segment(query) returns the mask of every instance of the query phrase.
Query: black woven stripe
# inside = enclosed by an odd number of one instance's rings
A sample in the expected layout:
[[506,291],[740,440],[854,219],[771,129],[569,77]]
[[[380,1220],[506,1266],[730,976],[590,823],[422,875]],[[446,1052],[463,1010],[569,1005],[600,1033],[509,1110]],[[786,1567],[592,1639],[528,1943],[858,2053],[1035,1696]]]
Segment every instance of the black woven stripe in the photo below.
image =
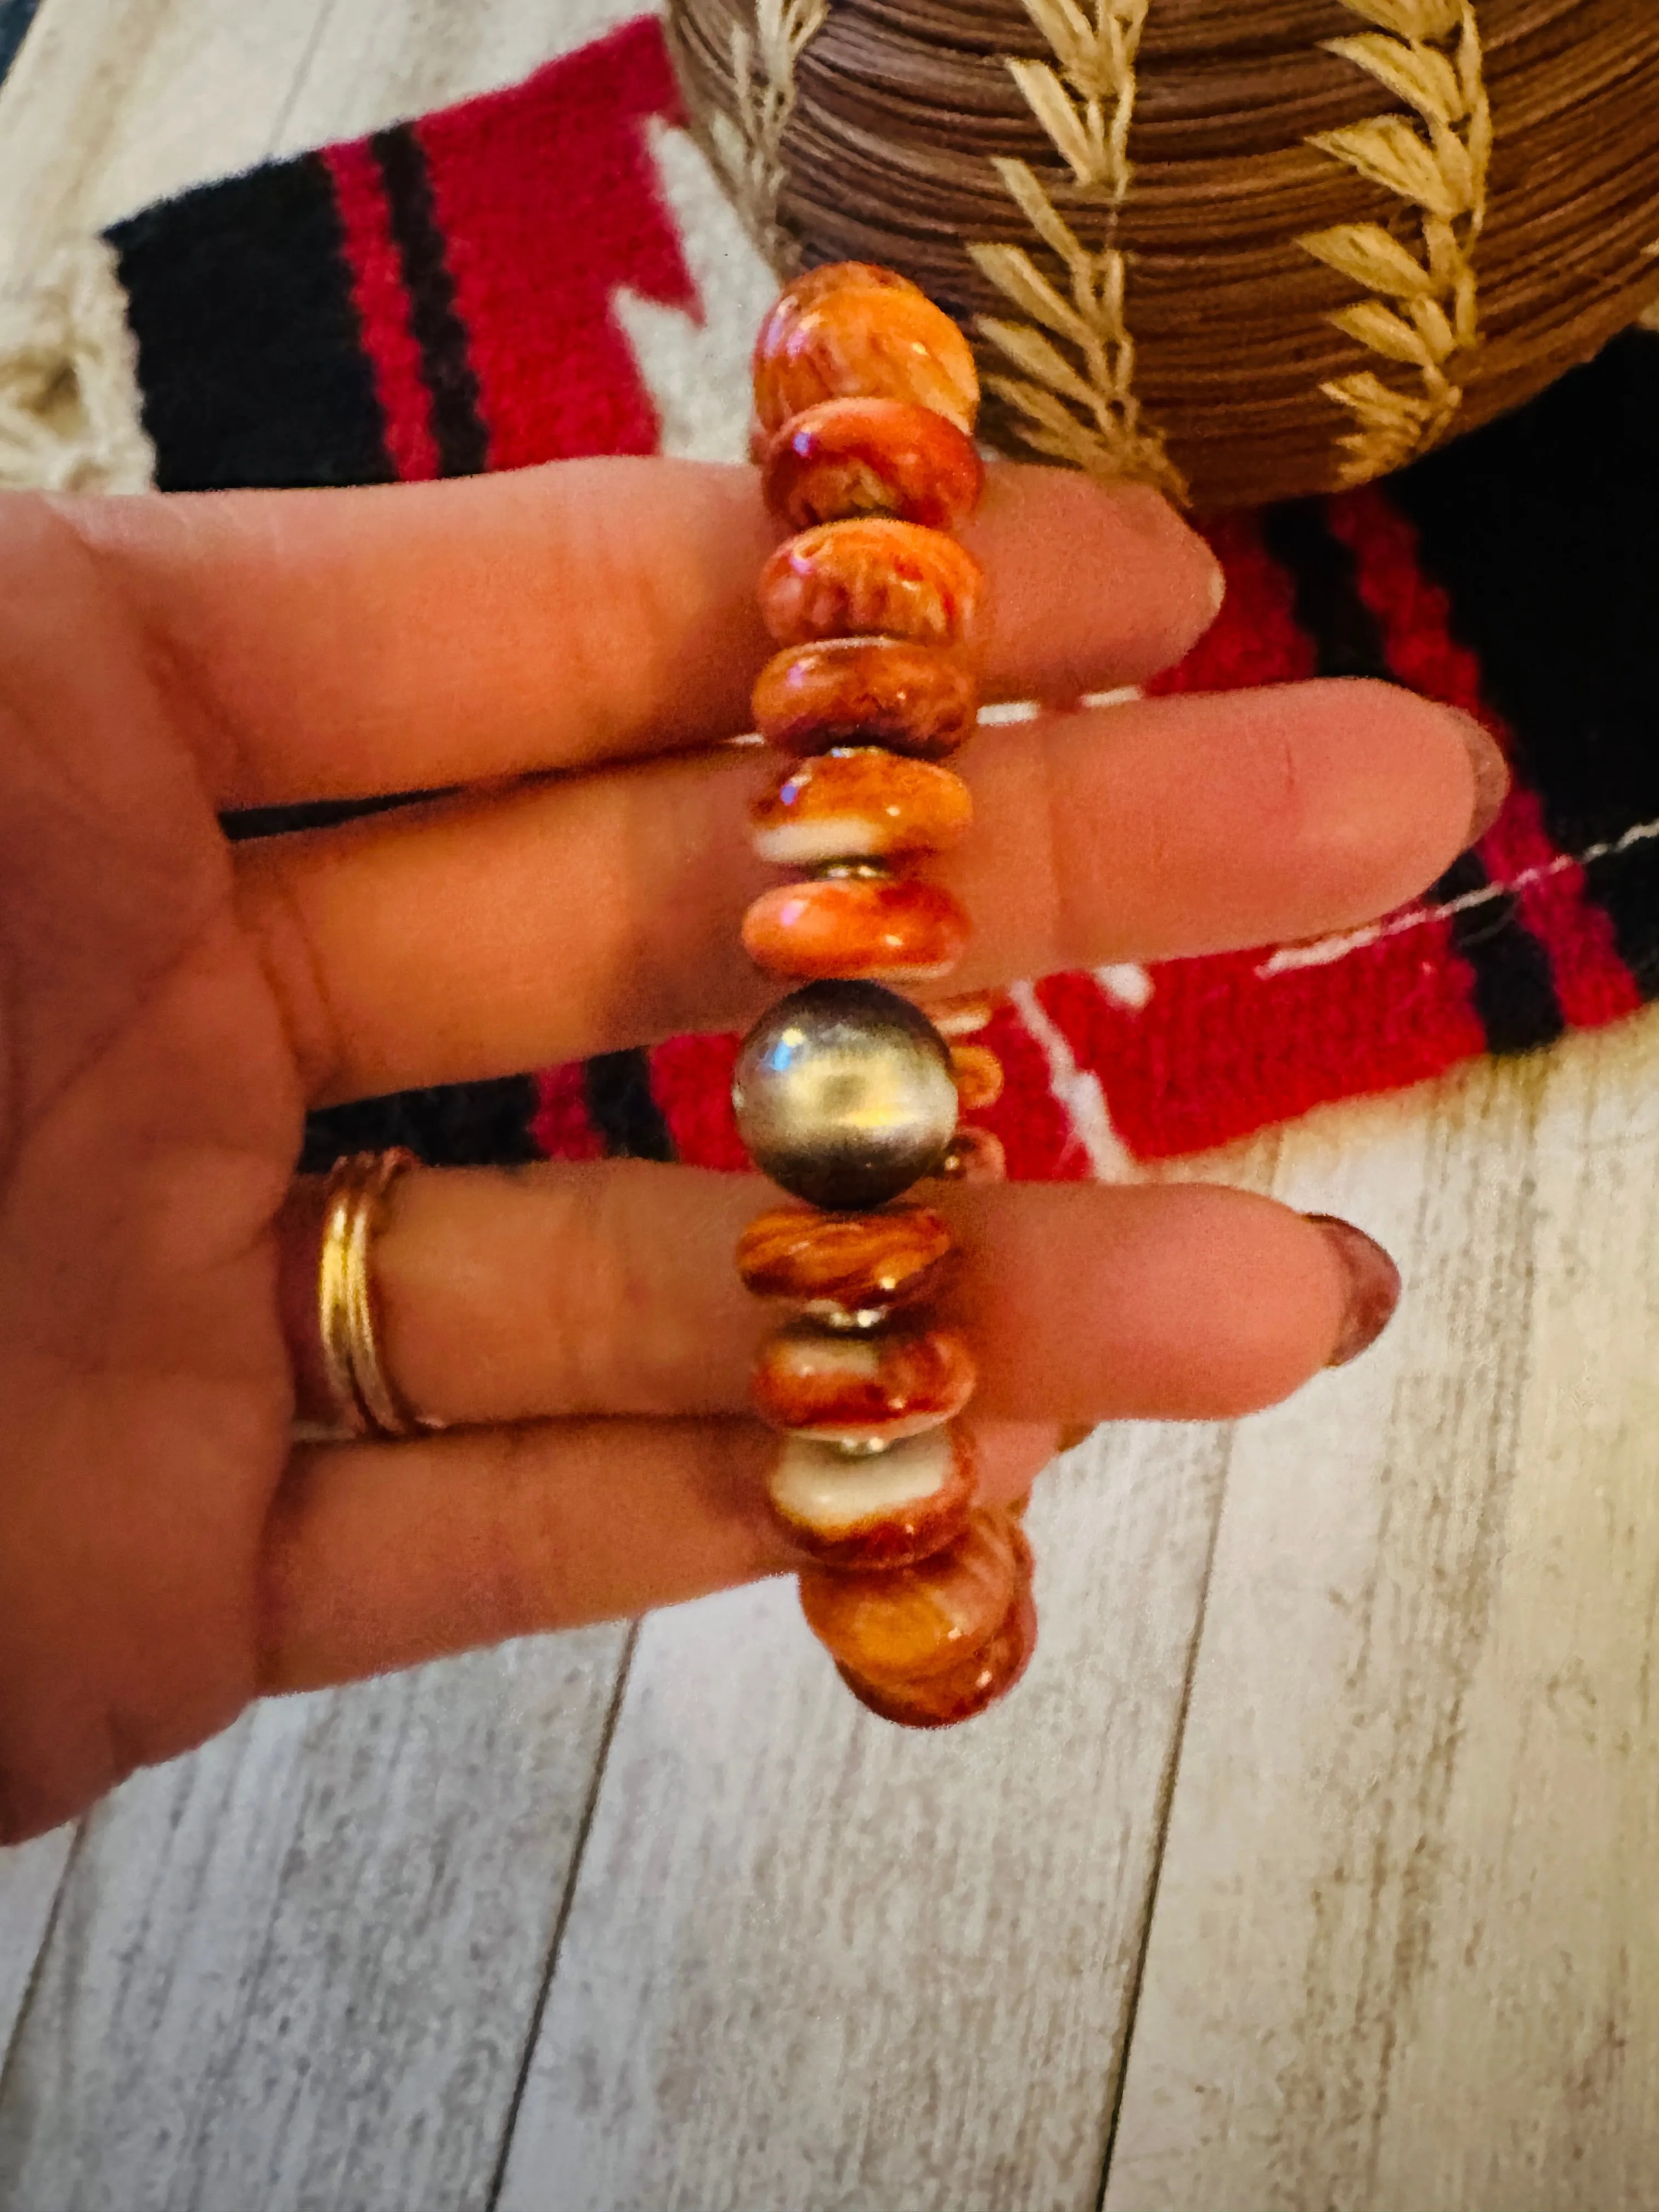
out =
[[668,1127],[650,1087],[648,1056],[643,1050],[631,1049],[599,1055],[586,1061],[584,1070],[584,1091],[589,1115],[610,1155],[670,1162],[677,1157]]
[[[1418,528],[1424,568],[1448,589],[1456,636],[1480,655],[1488,697],[1516,733],[1517,769],[1538,795],[1550,836],[1565,850],[1578,854],[1659,815],[1659,337],[1632,332],[1517,413],[1459,441],[1394,481],[1389,494]],[[1608,914],[1620,953],[1646,997],[1659,995],[1659,843],[1648,840],[1587,868],[1588,892]]]
[[[1329,528],[1323,503],[1311,499],[1269,509],[1262,520],[1267,548],[1293,580],[1297,621],[1313,642],[1321,676],[1395,680],[1378,624],[1358,591],[1354,554]],[[1507,1054],[1548,1044],[1563,1034],[1565,1026],[1546,951],[1518,919],[1514,896],[1506,894],[1451,917],[1452,940],[1474,972],[1474,1004],[1492,1053]],[[1490,888],[1490,877],[1476,854],[1461,856],[1428,895],[1437,904]]]
[[398,248],[410,309],[411,327],[421,353],[423,378],[431,399],[433,431],[442,476],[481,474],[488,465],[488,434],[481,415],[479,387],[469,359],[465,329],[457,311],[454,286],[447,264],[425,155],[414,126],[405,125],[376,132],[369,141],[387,191],[392,233]]
[[371,368],[362,349],[337,207],[327,169],[310,155],[183,194],[110,229],[137,349],[144,425],[155,446],[159,487],[173,490],[383,483],[392,477]]
[[511,1165],[531,1162],[542,1157],[530,1133],[538,1099],[533,1079],[526,1077],[410,1091],[326,1109],[308,1118],[301,1167],[305,1172],[321,1172],[345,1153],[403,1146],[432,1166]]

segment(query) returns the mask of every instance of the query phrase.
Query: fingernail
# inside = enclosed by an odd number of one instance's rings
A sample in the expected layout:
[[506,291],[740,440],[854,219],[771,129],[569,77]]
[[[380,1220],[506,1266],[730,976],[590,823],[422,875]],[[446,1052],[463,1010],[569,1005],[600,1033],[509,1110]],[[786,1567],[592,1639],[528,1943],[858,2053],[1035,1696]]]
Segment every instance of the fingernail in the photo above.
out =
[[1458,724],[1468,751],[1474,780],[1474,803],[1467,842],[1469,848],[1479,842],[1499,816],[1511,788],[1511,775],[1502,750],[1485,727],[1470,714],[1455,708],[1449,710]]
[[1218,616],[1226,600],[1228,587],[1226,573],[1219,559],[1212,553],[1212,574],[1210,582],[1210,597],[1212,620]]
[[1342,1264],[1347,1284],[1346,1311],[1336,1345],[1326,1364],[1337,1369],[1352,1362],[1375,1343],[1395,1315],[1402,1286],[1399,1271],[1391,1257],[1379,1244],[1352,1224],[1337,1217],[1312,1214],[1304,1217],[1323,1231]]

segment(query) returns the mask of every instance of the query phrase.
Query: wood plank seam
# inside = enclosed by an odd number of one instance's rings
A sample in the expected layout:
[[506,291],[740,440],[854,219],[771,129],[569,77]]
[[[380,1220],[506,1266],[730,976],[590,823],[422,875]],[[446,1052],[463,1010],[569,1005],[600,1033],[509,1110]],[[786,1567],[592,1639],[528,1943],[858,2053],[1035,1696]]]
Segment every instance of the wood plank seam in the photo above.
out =
[[1200,1584],[1193,1632],[1188,1644],[1181,1691],[1154,1811],[1154,1838],[1135,1960],[1125,1992],[1121,2025],[1115,2043],[1115,2064],[1109,2079],[1109,2114],[1093,2212],[1104,2212],[1137,2019],[1146,1968],[1161,1878],[1200,1650],[1203,1646],[1213,1572],[1217,1558],[1237,1429],[1235,1424],[1229,1435],[1211,1511],[1209,1538]]
[[637,1619],[629,1625],[600,1736],[536,1997],[527,2024],[483,2212],[497,2212],[526,2084],[540,2039],[544,2020],[604,1783],[638,1644],[641,1623]]
[[75,1836],[54,1888],[51,1907],[36,1946],[23,1995],[0,2056],[0,2104],[3,2104],[10,2069],[55,1933],[58,1916],[86,1832],[85,1821],[76,1825]]

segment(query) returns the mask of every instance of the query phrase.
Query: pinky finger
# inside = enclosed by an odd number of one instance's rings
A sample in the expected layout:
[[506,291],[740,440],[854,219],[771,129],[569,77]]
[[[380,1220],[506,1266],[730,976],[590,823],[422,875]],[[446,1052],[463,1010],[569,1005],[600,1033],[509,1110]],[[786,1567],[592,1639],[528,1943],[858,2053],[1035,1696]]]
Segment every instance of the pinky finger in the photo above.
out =
[[[750,1420],[608,1420],[533,1424],[387,1443],[319,1446],[295,1455],[268,1522],[263,1568],[259,1689],[265,1693],[311,1688],[382,1673],[514,1637],[635,1614],[806,1564],[769,1516],[763,1482],[777,1441]],[[974,1424],[981,1502],[1010,1502],[1023,1495],[1059,1447],[1054,1427],[1026,1424]]]

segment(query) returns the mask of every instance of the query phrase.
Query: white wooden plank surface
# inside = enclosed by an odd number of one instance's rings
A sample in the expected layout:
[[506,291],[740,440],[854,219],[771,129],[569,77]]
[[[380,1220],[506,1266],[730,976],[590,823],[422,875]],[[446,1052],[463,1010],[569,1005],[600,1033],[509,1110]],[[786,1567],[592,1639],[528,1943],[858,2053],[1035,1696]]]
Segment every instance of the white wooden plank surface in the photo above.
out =
[[1659,1812],[1659,1759],[1650,1698],[1659,1567],[1656,1146],[1659,1146],[1659,1030],[1650,1019],[1519,1072],[1487,1069],[1450,1089],[1432,1116],[1413,1109],[1343,1115],[1285,1140],[1279,1186],[1300,1202],[1346,1206],[1394,1243],[1412,1285],[1395,1329],[1365,1364],[1239,1434],[1111,2174],[1107,2212],[1206,2212],[1208,2207],[1460,2207],[1460,2212],[1599,2212],[1652,2205],[1659,2112],[1659,1934],[1650,1868]]
[[304,2206],[392,2212],[484,2202],[501,2148],[613,1698],[625,1632],[606,1628],[523,1644],[353,1690],[267,1705],[204,1752],[136,1779],[88,1820],[0,2085],[0,2204],[21,2212],[226,2212]]
[[0,2079],[15,2028],[22,2008],[40,1948],[49,1923],[74,1838],[73,1828],[65,1828],[19,1849],[0,1851]]
[[1033,1504],[1042,1636],[1030,1674],[1006,1704],[963,1731],[924,1736],[896,1730],[857,1710],[806,1633],[789,1586],[776,1585],[649,1621],[643,1631],[511,2154],[501,2212],[713,2212],[719,2206],[931,2212],[1004,2205],[1093,2212],[1166,1780],[1210,1550],[1228,1436],[1218,1430],[1127,1428],[1091,1442]]

